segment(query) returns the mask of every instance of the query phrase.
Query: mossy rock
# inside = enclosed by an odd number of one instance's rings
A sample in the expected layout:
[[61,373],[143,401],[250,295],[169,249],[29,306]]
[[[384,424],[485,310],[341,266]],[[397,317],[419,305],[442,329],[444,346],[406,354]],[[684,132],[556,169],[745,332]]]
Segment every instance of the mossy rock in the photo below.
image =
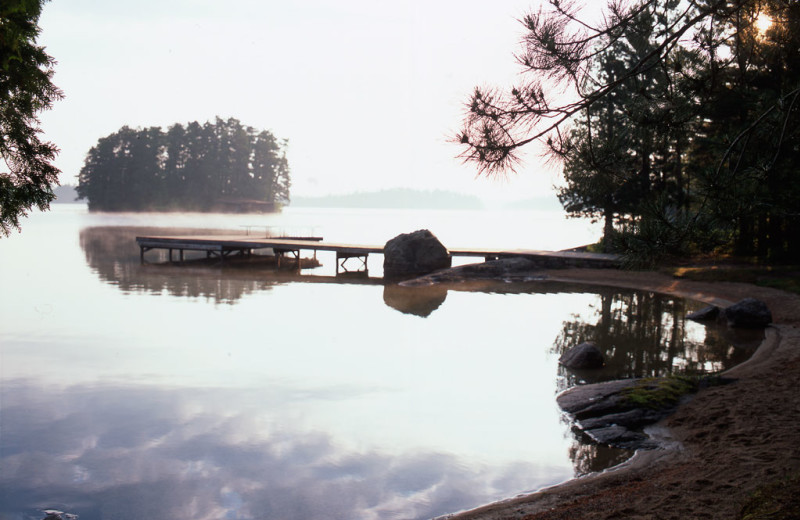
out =
[[648,425],[656,423],[672,413],[684,397],[704,387],[725,383],[733,380],[714,376],[671,375],[666,377],[620,380],[574,387],[557,396],[557,402],[561,409],[570,414],[575,422],[574,427],[597,443],[627,449],[651,449],[659,446],[658,442],[648,438],[641,430]]
[[625,389],[622,393],[625,403],[632,407],[656,410],[670,409],[676,407],[684,397],[697,392],[701,388],[723,384],[731,380],[715,376],[670,375],[665,377],[639,379],[632,387]]

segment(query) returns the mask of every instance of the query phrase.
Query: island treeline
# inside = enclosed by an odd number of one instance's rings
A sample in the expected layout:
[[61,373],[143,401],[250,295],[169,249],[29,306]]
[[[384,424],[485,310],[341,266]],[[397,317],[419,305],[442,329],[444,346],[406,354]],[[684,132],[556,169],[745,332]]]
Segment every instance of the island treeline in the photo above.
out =
[[771,261],[791,261],[800,257],[800,33],[800,3],[795,0],[744,0],[739,2],[654,0],[609,4],[601,23],[581,23],[578,3],[550,0],[548,8],[525,17],[525,48],[518,58],[528,74],[525,80],[509,90],[477,89],[469,103],[469,116],[457,140],[466,146],[464,154],[489,174],[515,167],[520,147],[539,140],[564,167],[565,181],[558,192],[561,202],[570,215],[591,217],[605,222],[605,246],[640,263],[707,252],[728,253]]
[[89,151],[79,175],[78,196],[88,200],[89,209],[95,211],[168,211],[177,210],[200,211],[269,211],[289,202],[290,190],[290,174],[286,154],[287,141],[276,138],[271,132],[242,125],[239,120],[216,118],[215,122],[176,124],[164,131],[159,127],[135,129],[125,126],[115,133],[99,139],[97,144]]

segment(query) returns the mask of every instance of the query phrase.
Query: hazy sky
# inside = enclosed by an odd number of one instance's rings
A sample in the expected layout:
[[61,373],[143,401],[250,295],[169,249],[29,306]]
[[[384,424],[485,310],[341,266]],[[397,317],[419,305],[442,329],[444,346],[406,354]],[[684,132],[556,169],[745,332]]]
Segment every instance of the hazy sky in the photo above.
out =
[[398,187],[449,189],[490,199],[519,199],[550,193],[555,174],[543,171],[535,154],[530,154],[523,168],[507,181],[475,179],[476,169],[455,158],[461,148],[447,141],[461,127],[464,105],[475,85],[510,85],[521,71],[514,59],[525,31],[518,20],[540,0],[410,0],[388,3],[363,0],[306,0],[302,2],[267,0],[53,0],[44,6],[40,41],[58,62],[54,83],[65,91],[66,98],[41,117],[46,136],[62,149],[56,164],[62,169],[62,183],[73,183],[87,152],[98,140],[125,125],[136,127],[159,126],[229,117],[290,140],[289,153],[294,195],[317,195]]

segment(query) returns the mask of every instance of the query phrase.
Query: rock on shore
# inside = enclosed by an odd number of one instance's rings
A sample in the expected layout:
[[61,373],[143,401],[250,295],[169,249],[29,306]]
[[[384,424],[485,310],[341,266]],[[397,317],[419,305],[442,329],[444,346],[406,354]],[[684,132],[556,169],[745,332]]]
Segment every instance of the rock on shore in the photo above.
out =
[[772,313],[763,301],[753,298],[744,298],[736,303],[724,308],[713,306],[706,307],[698,311],[686,315],[686,318],[697,321],[709,321],[718,320],[726,322],[728,326],[736,328],[763,328],[772,323]]
[[594,369],[602,368],[605,362],[604,358],[602,353],[595,343],[591,342],[584,342],[566,351],[559,359],[559,363],[568,368],[579,370]]
[[754,298],[746,298],[729,307],[724,310],[724,314],[725,318],[728,322],[729,326],[747,328],[762,328],[772,323],[772,314],[765,303]]
[[599,444],[628,449],[654,448],[658,445],[639,430],[645,426],[659,421],[668,415],[673,409],[650,410],[636,407],[625,398],[625,394],[637,385],[638,380],[629,379],[574,387],[558,396],[557,401],[558,405],[575,419],[575,427]]
[[384,277],[391,279],[396,279],[424,275],[437,270],[451,267],[452,259],[446,247],[428,229],[399,235],[387,242],[384,247]]
[[557,404],[575,420],[575,427],[599,444],[628,449],[650,449],[658,447],[658,443],[654,441],[642,432],[643,428],[660,421],[674,412],[682,400],[702,387],[732,382],[732,379],[703,377],[670,376],[655,378],[618,380],[602,383],[577,386],[570,389],[558,396]]

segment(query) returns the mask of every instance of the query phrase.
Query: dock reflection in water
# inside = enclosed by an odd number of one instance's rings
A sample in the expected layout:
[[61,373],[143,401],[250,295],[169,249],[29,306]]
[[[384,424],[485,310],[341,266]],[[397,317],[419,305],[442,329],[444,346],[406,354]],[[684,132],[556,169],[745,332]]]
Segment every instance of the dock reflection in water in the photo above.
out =
[[[332,277],[297,277],[265,267],[140,266],[134,237],[142,228],[85,227],[79,234],[83,265],[70,264],[68,250],[61,264],[46,263],[55,282],[31,286],[29,278],[7,274],[45,272],[44,264],[3,255],[3,284],[20,295],[1,309],[8,320],[0,334],[3,350],[3,433],[0,442],[0,515],[32,517],[37,509],[52,508],[80,514],[81,519],[140,518],[428,518],[549,485],[622,459],[626,453],[604,451],[575,439],[555,406],[555,393],[574,384],[610,378],[722,369],[748,357],[752,345],[738,343],[717,330],[686,321],[683,316],[698,305],[649,293],[546,283],[437,286],[422,293],[355,278],[334,285]],[[565,348],[590,338],[599,343],[609,359],[608,368],[595,374],[575,374],[558,367],[557,358]],[[2,247],[37,248],[35,232]]]

